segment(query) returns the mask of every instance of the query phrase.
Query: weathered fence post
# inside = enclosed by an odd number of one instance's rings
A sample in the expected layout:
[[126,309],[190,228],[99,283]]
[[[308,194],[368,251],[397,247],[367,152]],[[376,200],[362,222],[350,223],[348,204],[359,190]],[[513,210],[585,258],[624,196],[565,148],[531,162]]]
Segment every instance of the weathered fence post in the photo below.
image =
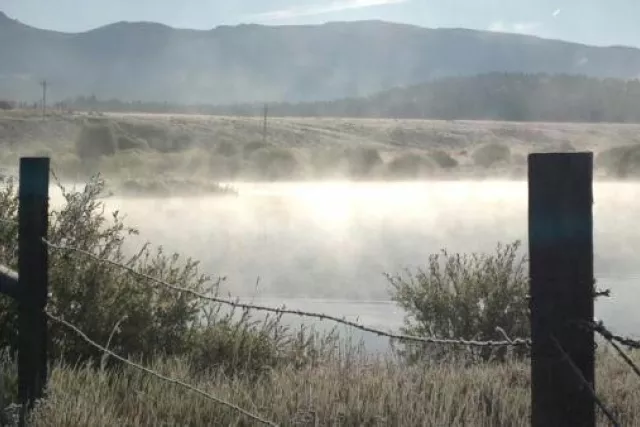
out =
[[532,412],[531,422],[533,427],[554,427],[558,426],[595,427],[595,404],[584,383],[572,368],[558,347],[558,343],[580,371],[588,384],[594,388],[594,334],[591,329],[579,326],[581,322],[592,322],[594,314],[592,183],[593,173],[593,153],[550,153],[546,154],[531,154],[528,159],[529,189],[529,238],[532,348],[531,372],[532,378]]
[[46,305],[48,290],[48,251],[42,240],[47,238],[48,216],[49,158],[20,158],[19,194],[19,258],[18,262],[19,292],[19,336],[18,341],[19,399],[22,406],[22,422],[27,411],[32,408],[36,400],[42,397],[47,378],[47,318],[43,311]]

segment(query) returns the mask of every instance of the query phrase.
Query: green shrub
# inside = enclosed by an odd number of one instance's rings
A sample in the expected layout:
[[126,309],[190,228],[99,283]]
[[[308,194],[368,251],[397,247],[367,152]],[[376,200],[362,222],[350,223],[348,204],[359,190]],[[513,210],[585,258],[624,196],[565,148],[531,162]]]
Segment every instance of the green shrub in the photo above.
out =
[[440,167],[445,169],[449,169],[454,168],[458,166],[459,162],[444,150],[435,150],[430,153],[430,158]]
[[239,150],[236,144],[232,142],[228,141],[221,141],[216,145],[215,153],[225,157],[230,157],[238,155]]
[[628,145],[608,149],[599,153],[596,158],[596,166],[604,170],[608,176],[619,178],[637,178],[640,174],[640,145]]
[[513,154],[512,157],[512,163],[517,166],[526,166],[527,164],[527,158],[525,155],[521,154],[517,153],[519,154]]
[[251,157],[253,153],[259,150],[269,150],[274,148],[274,145],[266,142],[260,141],[252,141],[247,143],[242,146],[242,151],[245,158]]
[[[386,275],[391,287],[392,299],[408,313],[405,321],[404,334],[452,339],[502,340],[503,336],[495,330],[500,327],[512,338],[529,336],[528,283],[525,259],[517,255],[519,241],[506,246],[498,245],[495,254],[450,254],[444,250],[439,254],[430,255],[427,269],[418,268],[416,272],[407,271],[402,275]],[[410,361],[425,357],[427,349],[433,350],[428,355],[437,357],[451,352],[452,348],[448,346],[444,349],[408,345],[401,351]],[[492,357],[504,358],[505,350],[501,349],[496,353],[489,349],[475,349],[471,355],[486,360]]]
[[325,178],[335,176],[345,176],[348,172],[348,164],[344,150],[336,147],[316,147],[310,153],[309,160],[313,174],[316,178]]
[[76,153],[80,159],[94,159],[115,154],[118,148],[115,134],[113,128],[109,122],[104,121],[100,123],[91,124],[87,123],[83,125],[76,141]]
[[292,152],[284,148],[275,147],[271,148],[261,148],[252,152],[250,159],[259,175],[263,179],[275,180],[280,179],[290,179],[297,175],[300,166],[298,161]]
[[509,163],[511,156],[510,148],[502,144],[494,143],[489,143],[478,148],[474,151],[472,156],[476,165],[486,168],[493,166],[500,163]]
[[[255,323],[247,315],[236,320],[227,315],[203,316],[209,310],[219,311],[220,305],[200,299],[190,293],[178,292],[137,277],[128,271],[74,252],[51,249],[49,255],[49,280],[51,294],[47,308],[54,314],[76,325],[95,341],[102,344],[109,343],[109,348],[126,357],[134,357],[146,362],[158,356],[174,356],[195,357],[199,354],[218,354],[221,359],[209,360],[212,369],[221,366],[261,370],[283,360],[282,352],[312,351],[297,341],[292,341],[288,348],[277,348],[278,354],[271,354],[275,347],[262,344],[258,352],[220,351],[221,337],[227,337],[224,343],[246,350],[246,339],[259,344],[269,336],[277,342],[276,336],[286,335],[286,329],[269,324]],[[219,281],[199,273],[198,262],[145,244],[134,255],[126,255],[124,247],[127,237],[136,234],[136,230],[126,226],[118,213],[106,214],[102,200],[106,183],[99,177],[93,177],[82,190],[69,192],[62,188],[65,204],[50,214],[49,238],[52,242],[86,251],[100,258],[122,264],[136,271],[201,294],[216,295]],[[84,360],[99,361],[103,355],[65,327],[54,323],[49,330],[52,359],[62,358],[73,363]],[[15,349],[17,344],[17,314],[15,304],[3,297],[0,301],[0,348]],[[0,263],[17,269],[17,226],[0,226]],[[16,221],[17,217],[17,195],[12,181],[0,191],[0,219]],[[236,335],[237,341],[229,340],[228,330],[242,330],[244,335]],[[225,354],[234,360],[224,360]],[[250,362],[243,357],[253,357]]]
[[365,178],[369,177],[379,168],[383,166],[383,162],[378,150],[370,147],[358,147],[347,151],[346,155],[348,163],[348,169],[349,173],[352,178]]
[[147,142],[139,138],[132,137],[127,135],[120,135],[117,139],[117,145],[119,150],[148,150],[149,148]]
[[133,141],[142,141],[147,147],[162,153],[173,153],[183,151],[193,147],[194,143],[193,139],[190,133],[180,130],[172,130],[169,126],[141,121],[120,121],[117,126],[127,138]]
[[418,154],[413,153],[409,154],[401,154],[392,159],[387,165],[387,175],[392,178],[401,179],[415,179],[426,175],[432,172],[434,168],[434,164],[429,160]]
[[243,166],[243,159],[239,156],[226,157],[218,154],[213,153],[209,155],[207,163],[207,174],[211,179],[220,180],[231,180],[237,177],[242,172]]

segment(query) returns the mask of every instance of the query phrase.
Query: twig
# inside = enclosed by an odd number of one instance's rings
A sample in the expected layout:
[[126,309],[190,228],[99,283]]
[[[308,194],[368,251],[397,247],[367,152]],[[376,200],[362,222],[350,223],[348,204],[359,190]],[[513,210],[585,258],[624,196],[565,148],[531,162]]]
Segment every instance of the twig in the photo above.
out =
[[45,244],[54,249],[66,251],[73,251],[92,258],[100,262],[107,263],[125,270],[134,275],[178,292],[187,293],[201,299],[223,304],[238,308],[281,314],[286,314],[331,321],[380,336],[401,341],[408,341],[431,344],[456,345],[479,347],[518,346],[531,346],[531,340],[521,338],[499,341],[486,341],[455,339],[445,339],[407,335],[383,331],[341,318],[325,314],[264,306],[239,302],[207,295],[182,287],[177,286],[143,273],[139,272],[132,268],[110,260],[102,258],[87,251],[78,248],[57,245],[45,240]]
[[211,400],[217,403],[228,407],[254,420],[266,425],[278,427],[275,423],[255,415],[240,407],[210,394],[178,380],[167,377],[147,368],[133,362],[111,351],[92,340],[78,328],[70,323],[53,315],[47,311],[44,313],[52,320],[63,325],[72,330],[85,341],[92,346],[126,364],[153,376],[167,382],[186,388]]
[[611,290],[609,289],[606,289],[602,290],[596,290],[594,293],[594,298],[605,297],[609,298],[610,296],[611,298]]
[[580,370],[564,349],[560,344],[558,340],[553,336],[551,336],[551,339],[557,347],[560,352],[562,353],[563,357],[568,363],[582,384],[584,388],[588,391],[594,401],[599,407],[615,427],[619,427],[620,425],[616,420],[612,413],[610,412],[596,394],[593,388],[585,378]]

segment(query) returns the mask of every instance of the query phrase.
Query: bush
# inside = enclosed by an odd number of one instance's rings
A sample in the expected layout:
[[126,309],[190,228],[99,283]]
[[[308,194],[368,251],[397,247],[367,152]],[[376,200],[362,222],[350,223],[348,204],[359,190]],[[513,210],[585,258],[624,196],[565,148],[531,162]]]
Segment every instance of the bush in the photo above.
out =
[[419,154],[412,153],[410,154],[401,154],[391,160],[387,165],[387,175],[392,178],[401,179],[414,179],[424,176],[433,171],[434,167],[433,163]]
[[[142,141],[145,145],[144,149],[147,147],[162,153],[172,153],[184,151],[194,146],[194,142],[192,136],[187,132],[179,130],[172,130],[167,126],[159,124],[140,121],[122,121],[118,123],[118,127],[126,138],[132,141]],[[140,142],[135,143],[140,145]]]
[[10,101],[2,100],[0,100],[0,110],[10,110],[14,109],[15,103]]
[[232,142],[228,141],[222,141],[217,144],[215,152],[220,155],[225,157],[229,157],[236,156],[239,152],[237,145]]
[[[427,269],[419,269],[414,273],[407,270],[405,275],[385,275],[392,286],[391,297],[408,313],[403,330],[405,334],[451,339],[502,340],[503,336],[495,330],[500,327],[512,338],[529,336],[528,281],[524,258],[518,257],[519,241],[505,246],[499,244],[495,254],[473,254],[469,255],[451,254],[444,250],[439,254],[430,255]],[[411,361],[424,357],[426,348],[408,344],[401,352]],[[495,357],[502,359],[505,355],[505,349],[500,349],[497,353],[487,349],[474,349],[472,356],[485,360]],[[432,352],[430,356],[439,357],[443,355]],[[449,347],[443,350],[445,354],[451,351]]]
[[300,165],[293,153],[288,150],[283,148],[274,147],[272,148],[261,148],[254,151],[251,155],[250,160],[255,166],[260,178],[274,180],[292,178],[297,174]]
[[[118,354],[147,361],[159,356],[197,357],[206,354],[216,354],[221,358],[208,360],[208,368],[243,369],[263,370],[299,353],[314,354],[309,342],[289,341],[288,346],[282,345],[290,334],[276,323],[256,323],[249,317],[234,318],[228,313],[221,312],[219,305],[201,299],[190,293],[176,291],[142,280],[125,270],[74,252],[50,250],[49,267],[50,297],[47,310],[77,326],[96,342],[106,344]],[[136,230],[125,226],[118,212],[107,216],[100,198],[104,196],[104,182],[96,176],[80,191],[68,192],[62,187],[65,204],[61,209],[51,213],[49,239],[58,244],[84,250],[100,258],[122,264],[136,271],[168,282],[197,293],[215,296],[219,282],[199,273],[197,262],[146,244],[131,256],[125,255],[124,248],[126,237],[137,234]],[[50,330],[50,343],[52,358],[70,361],[99,361],[103,355],[63,326],[52,324]],[[15,305],[6,299],[0,299],[0,347],[15,350],[17,343],[17,313]],[[0,230],[0,263],[17,269],[17,226],[2,226]],[[0,219],[16,221],[17,217],[17,197],[14,184],[10,182],[0,193]],[[253,351],[247,341],[262,345],[260,351]],[[219,350],[223,345],[231,345],[233,349]],[[271,338],[271,347],[262,343]],[[211,309],[214,315],[204,315]]]
[[615,147],[604,151],[598,154],[596,158],[596,165],[601,168],[610,176],[617,178],[634,178],[640,176],[640,145],[630,145],[626,146]]
[[430,157],[440,168],[449,169],[454,168],[458,166],[458,161],[445,151],[443,150],[435,150],[430,153]]
[[243,154],[245,158],[249,158],[255,152],[259,150],[269,150],[274,148],[274,145],[266,142],[260,141],[253,141],[245,144],[242,148]]
[[352,178],[364,178],[369,177],[373,174],[375,170],[383,165],[382,159],[379,153],[376,149],[368,147],[359,147],[347,151],[347,157],[349,173]]
[[473,158],[476,165],[488,168],[499,163],[509,163],[511,156],[510,148],[502,144],[495,143],[491,143],[482,146],[475,150],[473,154]]
[[312,169],[316,178],[324,178],[337,176],[344,177],[348,172],[348,166],[346,156],[344,150],[334,147],[324,147],[320,148],[314,148],[311,152],[309,157]]
[[85,123],[82,128],[76,141],[76,153],[80,159],[96,159],[105,156],[109,156],[115,154],[118,148],[116,139],[112,125],[108,121],[103,121],[99,123]]
[[117,145],[119,150],[148,150],[149,148],[147,142],[141,139],[133,137],[126,135],[120,135],[117,139]]

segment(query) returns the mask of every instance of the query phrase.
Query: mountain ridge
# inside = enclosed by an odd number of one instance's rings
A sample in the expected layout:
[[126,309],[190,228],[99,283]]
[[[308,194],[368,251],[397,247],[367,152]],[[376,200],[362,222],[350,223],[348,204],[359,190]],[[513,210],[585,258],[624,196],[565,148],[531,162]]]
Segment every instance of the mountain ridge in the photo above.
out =
[[209,30],[180,29],[153,22],[119,22],[76,33],[67,33],[37,29],[0,13],[0,50],[0,98],[35,101],[40,97],[39,81],[46,79],[51,82],[50,100],[93,94],[102,99],[118,98],[127,101],[222,104],[257,102],[311,102],[369,95],[396,87],[414,85],[446,77],[476,75],[491,72],[513,72],[585,75],[590,77],[628,79],[640,77],[640,49],[627,46],[602,47],[519,34],[501,33],[460,28],[426,28],[408,24],[376,20],[348,22],[331,22],[315,25],[268,26],[258,24],[222,25]]

